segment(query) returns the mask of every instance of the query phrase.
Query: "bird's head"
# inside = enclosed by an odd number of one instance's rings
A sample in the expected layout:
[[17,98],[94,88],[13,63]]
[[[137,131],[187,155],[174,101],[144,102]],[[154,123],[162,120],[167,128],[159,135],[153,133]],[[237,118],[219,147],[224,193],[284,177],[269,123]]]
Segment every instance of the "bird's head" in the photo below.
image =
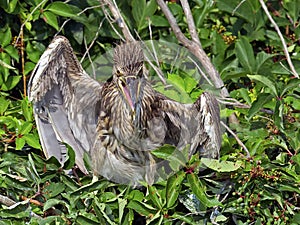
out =
[[131,111],[132,115],[136,115],[140,109],[140,101],[142,97],[143,91],[143,87],[145,82],[145,78],[143,72],[143,63],[144,57],[142,49],[140,44],[136,42],[131,42],[133,43],[128,43],[119,45],[115,48],[114,53],[113,80],[126,103]]

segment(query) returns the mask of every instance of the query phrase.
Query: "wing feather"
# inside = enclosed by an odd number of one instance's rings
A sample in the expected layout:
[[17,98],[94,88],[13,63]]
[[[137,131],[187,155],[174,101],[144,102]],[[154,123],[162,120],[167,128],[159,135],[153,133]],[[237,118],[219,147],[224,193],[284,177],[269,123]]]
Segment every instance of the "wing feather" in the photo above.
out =
[[89,77],[83,69],[76,57],[67,39],[61,36],[57,36],[51,43],[41,57],[34,70],[28,85],[29,100],[33,102],[36,121],[41,140],[42,147],[47,157],[55,156],[62,164],[65,160],[66,148],[62,143],[66,143],[72,147],[75,152],[77,165],[83,172],[87,172],[84,166],[83,159],[83,154],[91,149],[95,136],[97,115],[96,106],[100,99],[102,84]]
[[163,116],[167,129],[166,135],[164,143],[173,145],[181,149],[187,145],[190,145],[190,155],[194,154],[198,150],[202,157],[215,158],[219,158],[219,153],[221,145],[220,116],[220,112],[218,104],[214,96],[210,93],[204,92],[196,101],[194,104],[183,104],[161,97],[159,107],[159,111],[161,111],[165,114]]

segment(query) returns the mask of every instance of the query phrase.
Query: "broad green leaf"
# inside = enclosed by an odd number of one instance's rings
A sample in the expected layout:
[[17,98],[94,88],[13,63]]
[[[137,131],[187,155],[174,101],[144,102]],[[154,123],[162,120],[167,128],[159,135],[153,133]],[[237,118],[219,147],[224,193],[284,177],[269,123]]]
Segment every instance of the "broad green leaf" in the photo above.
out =
[[46,23],[47,23],[53,27],[57,30],[59,30],[58,22],[57,20],[57,16],[53,13],[49,11],[44,11],[46,12],[43,12],[44,19]]
[[197,175],[193,173],[191,174],[187,174],[187,179],[189,184],[192,191],[197,197],[203,205],[203,208],[211,207],[215,206],[220,205],[220,202],[216,199],[209,199],[206,195],[205,190],[202,185]]
[[15,141],[16,146],[16,150],[21,150],[24,146],[26,142],[25,141],[24,137],[17,137]]
[[235,52],[238,59],[242,66],[248,73],[253,74],[255,70],[256,66],[254,54],[253,49],[248,39],[244,36],[243,35],[237,43],[236,42]]
[[96,205],[99,209],[100,210],[102,215],[105,219],[108,224],[112,225],[116,225],[116,223],[112,221],[110,217],[107,214],[106,209],[105,211],[106,207],[105,203],[99,202],[98,198],[95,198],[94,201]]
[[151,0],[147,2],[144,0],[133,0],[131,4],[132,6],[132,12],[133,18],[134,18],[137,25],[137,28],[138,32],[148,26],[148,23],[147,18],[150,18],[155,12],[157,8],[156,2],[155,0]]
[[149,194],[150,195],[148,195],[151,200],[156,208],[159,209],[163,208],[162,207],[162,201],[161,197],[158,192],[158,191],[155,186],[151,185],[149,187],[148,185]]
[[167,27],[169,26],[169,22],[168,21],[165,17],[158,15],[154,15],[150,17],[151,22],[151,26],[152,25],[156,27]]
[[185,172],[181,171],[178,172],[178,173],[170,177],[167,182],[166,190],[167,208],[172,208],[178,199],[178,196],[181,189],[181,184],[185,177]]
[[3,115],[4,113],[7,109],[9,105],[10,101],[1,96],[0,97],[0,115]]
[[1,89],[4,91],[8,91],[12,89],[18,84],[21,79],[21,76],[16,76],[10,75],[12,76],[9,76],[6,82],[2,84]]
[[58,205],[59,204],[63,205],[67,204],[62,200],[58,199],[50,199],[48,200],[47,200],[43,207],[43,211],[45,211],[53,207],[54,206]]
[[263,94],[259,94],[257,98],[252,104],[248,112],[248,120],[250,120],[262,107],[263,109],[264,104],[270,101],[273,97],[271,94],[267,93],[261,93]]
[[188,216],[184,213],[176,212],[172,215],[171,214],[171,218],[173,218],[187,223],[188,224],[198,224],[196,223],[195,223],[192,216]]
[[300,85],[300,79],[292,79],[290,80],[289,80],[288,84],[285,86],[280,95],[282,97],[289,91],[291,91],[295,88]]
[[[8,28],[5,29],[5,28],[0,30],[0,40],[0,44],[2,47],[6,47],[8,45],[12,42],[12,35],[11,30],[8,26]],[[5,31],[3,32],[1,32],[3,30]]]
[[257,73],[259,73],[260,68],[261,68],[266,61],[271,58],[275,56],[272,54],[268,54],[264,52],[259,52],[256,57],[256,67],[254,72]]
[[19,62],[20,56],[18,51],[14,46],[10,45],[7,46],[3,49],[13,58],[18,62]]
[[38,136],[30,133],[31,134],[25,134],[23,137],[25,140],[27,144],[36,149],[41,149],[41,147]]
[[132,13],[133,17],[135,20],[137,24],[138,29],[140,27],[140,23],[144,23],[146,21],[143,21],[143,15],[145,10],[146,4],[146,0],[133,0],[131,3],[132,9]]
[[66,17],[71,17],[76,16],[76,12],[75,14],[72,9],[71,9],[69,5],[63,2],[57,1],[58,2],[53,2],[50,4],[45,8],[45,12],[47,12],[47,10],[55,14],[56,15]]
[[27,121],[32,122],[33,116],[32,111],[32,107],[30,107],[30,104],[28,102],[27,97],[26,99],[22,99],[21,102],[22,116],[23,114],[26,120]]
[[243,161],[230,162],[232,161],[220,161],[216,159],[205,158],[201,158],[201,163],[202,163],[207,167],[213,170],[220,172],[231,172],[236,170],[240,168],[243,163],[241,162]]
[[276,84],[266,77],[261,75],[246,75],[251,79],[256,80],[263,83],[265,85],[270,88],[270,89],[275,97],[279,97],[277,89]]
[[60,182],[57,183],[53,182],[46,186],[45,187],[43,190],[44,194],[47,199],[53,198],[61,193],[65,191],[65,184]]
[[67,145],[68,155],[67,153],[67,158],[64,164],[64,169],[68,170],[73,168],[75,164],[75,156],[76,158],[75,152],[71,147]]
[[122,221],[123,216],[125,209],[125,208],[127,204],[127,200],[125,199],[118,198],[119,212],[119,221]]
[[131,200],[127,206],[129,208],[134,210],[140,214],[145,216],[148,217],[154,215],[156,210],[151,206],[145,203],[136,201],[135,200]]
[[23,134],[28,134],[31,130],[33,126],[32,122],[24,122],[21,127],[21,129],[17,132],[20,134],[25,135]]

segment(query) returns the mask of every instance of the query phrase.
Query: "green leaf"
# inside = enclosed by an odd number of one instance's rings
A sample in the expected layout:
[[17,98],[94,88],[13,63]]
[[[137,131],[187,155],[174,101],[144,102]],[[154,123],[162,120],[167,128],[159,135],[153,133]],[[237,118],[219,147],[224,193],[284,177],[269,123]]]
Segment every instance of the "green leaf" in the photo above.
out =
[[272,54],[268,54],[264,52],[259,52],[256,57],[256,64],[255,73],[259,73],[259,71],[266,61],[271,58],[275,56]]
[[23,137],[25,140],[27,144],[36,149],[41,149],[41,148],[38,136],[30,133],[31,134],[25,134]]
[[270,101],[273,97],[271,94],[267,93],[261,93],[263,94],[259,94],[257,98],[252,104],[248,112],[248,120],[250,120],[262,107],[263,109],[264,104]]
[[64,164],[64,167],[62,167],[66,170],[72,169],[74,167],[75,163],[75,156],[76,158],[75,152],[71,147],[67,145],[68,152],[68,156]]
[[300,79],[291,79],[285,86],[280,95],[280,97],[282,97],[289,91],[290,91],[300,85]]
[[19,60],[20,56],[18,51],[14,46],[10,45],[7,46],[3,49],[13,58],[18,62],[19,62]]
[[253,49],[248,39],[244,36],[243,35],[237,43],[236,42],[235,52],[238,59],[242,66],[248,73],[252,74],[255,70],[256,67],[254,54]]
[[134,19],[135,19],[137,26],[137,28],[138,32],[147,27],[148,27],[148,23],[147,19],[151,17],[155,12],[157,8],[157,5],[155,0],[151,0],[147,2],[144,0],[133,0],[131,4],[132,6],[132,14]]
[[66,17],[75,17],[76,15],[76,13],[74,13],[71,7],[67,4],[63,2],[58,1],[50,4],[45,8],[45,12],[49,11],[56,15]]
[[220,205],[220,202],[218,200],[214,199],[209,199],[206,195],[205,191],[197,175],[193,173],[191,174],[187,174],[187,179],[191,189],[192,189],[192,191],[197,197],[203,205],[203,208],[212,207],[219,205]]
[[21,127],[21,129],[17,132],[20,134],[25,135],[23,134],[27,134],[31,131],[33,124],[31,122],[24,122]]
[[263,83],[265,85],[270,88],[270,89],[275,97],[276,97],[280,96],[278,94],[277,88],[274,82],[271,81],[271,80],[264,76],[260,75],[246,75],[251,79],[253,79]]
[[4,113],[7,109],[9,105],[9,100],[5,99],[4,97],[0,96],[0,115],[3,115]]
[[16,146],[16,150],[21,150],[24,146],[26,142],[25,141],[24,137],[17,137],[15,142]]
[[21,76],[12,76],[12,75],[8,77],[7,81],[3,84],[2,83],[2,87],[1,87],[3,91],[8,91],[14,88],[19,82],[21,78]]
[[47,200],[43,207],[43,210],[44,212],[49,209],[57,205],[62,204],[60,205],[65,205],[65,202],[59,199],[51,199]]
[[155,208],[154,208],[151,206],[145,203],[136,201],[135,200],[131,200],[127,206],[127,208],[132,209],[134,210],[140,214],[145,216],[148,217],[155,214]]
[[201,163],[202,163],[207,167],[213,170],[220,172],[231,172],[236,170],[240,168],[242,164],[242,161],[230,162],[232,161],[220,161],[216,159],[205,158],[201,158]]
[[172,208],[178,199],[178,196],[181,189],[181,185],[183,180],[184,180],[186,174],[182,171],[179,171],[178,173],[172,176],[168,179],[166,188],[166,192],[167,208]]
[[57,30],[59,30],[58,22],[57,20],[57,16],[53,13],[49,11],[44,11],[46,12],[43,12],[44,19],[46,23],[47,23],[53,27]]
[[12,42],[12,37],[11,30],[9,27],[5,29],[4,32],[0,32],[0,44],[3,48],[4,47],[8,45]]
[[152,25],[156,27],[167,27],[169,26],[169,22],[168,21],[165,17],[157,15],[154,15],[150,17],[151,22],[151,26]]
[[162,201],[161,197],[162,198],[159,194],[158,191],[155,186],[150,186],[148,187],[149,193],[149,195],[148,195],[151,200],[156,208],[158,209],[162,209]]

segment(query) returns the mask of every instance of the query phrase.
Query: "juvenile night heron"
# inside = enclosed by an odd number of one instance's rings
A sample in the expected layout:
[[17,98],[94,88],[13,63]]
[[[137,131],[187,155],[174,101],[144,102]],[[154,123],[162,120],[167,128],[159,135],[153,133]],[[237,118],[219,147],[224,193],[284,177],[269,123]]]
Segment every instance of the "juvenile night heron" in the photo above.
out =
[[34,105],[34,114],[44,153],[47,157],[54,156],[63,164],[67,152],[64,142],[71,146],[75,152],[77,165],[83,172],[87,172],[83,162],[83,156],[86,151],[92,159],[94,173],[101,175],[111,180],[121,183],[129,182],[135,185],[144,180],[152,184],[158,160],[151,153],[151,151],[165,144],[171,144],[181,149],[188,145],[192,154],[199,150],[203,157],[218,158],[221,141],[220,134],[220,128],[219,107],[214,97],[208,93],[203,93],[194,104],[183,104],[172,100],[153,89],[144,76],[143,62],[144,58],[141,46],[137,42],[121,44],[114,49],[114,63],[112,77],[105,82],[100,83],[91,78],[83,69],[73,52],[71,45],[65,37],[57,36],[52,42],[41,57],[32,74],[29,84],[29,99]]

